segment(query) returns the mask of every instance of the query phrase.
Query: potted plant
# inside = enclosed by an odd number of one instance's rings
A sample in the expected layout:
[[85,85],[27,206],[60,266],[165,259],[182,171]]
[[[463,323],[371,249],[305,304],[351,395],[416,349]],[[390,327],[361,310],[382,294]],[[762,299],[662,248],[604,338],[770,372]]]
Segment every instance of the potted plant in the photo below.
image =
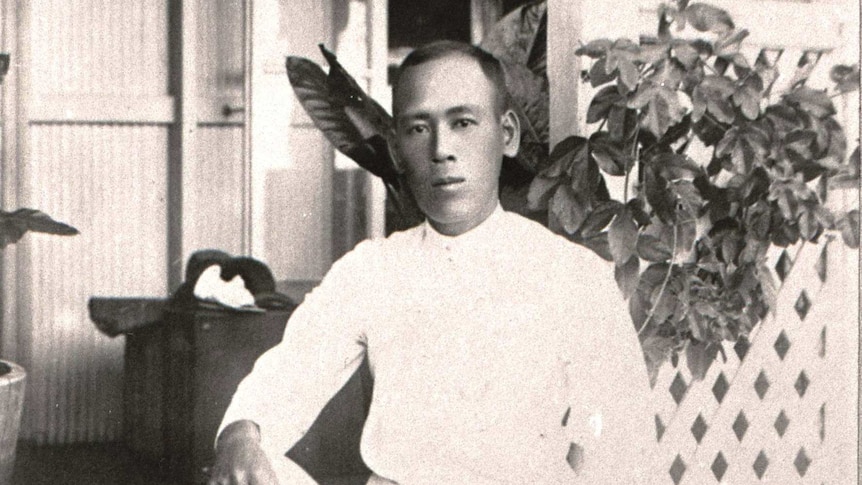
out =
[[[787,92],[773,93],[781,51],[764,49],[752,63],[739,50],[749,31],[736,28],[728,12],[707,4],[678,0],[659,9],[657,36],[637,41],[601,39],[589,42],[571,54],[591,58],[593,63],[581,76],[597,90],[587,109],[588,134],[565,138],[548,153],[548,88],[545,70],[547,12],[544,2],[535,2],[514,10],[499,22],[481,45],[504,62],[510,92],[523,127],[522,152],[516,160],[505,160],[501,183],[501,204],[544,223],[550,228],[612,262],[615,277],[630,306],[652,380],[660,366],[683,353],[695,379],[702,378],[727,341],[743,340],[774,306],[775,284],[765,262],[767,250],[804,241],[816,241],[829,231],[839,232],[848,246],[859,247],[859,209],[836,214],[824,205],[827,196],[833,188],[859,186],[859,148],[847,156],[847,138],[836,118],[831,97],[859,88],[859,66],[835,66],[830,73],[835,85],[833,93],[809,87],[806,82],[820,55],[806,52]],[[360,88],[325,48],[329,74],[307,59],[288,57],[287,72],[295,93],[316,125],[339,150],[383,180],[401,210],[403,226],[416,223],[419,215],[384,146],[392,118]],[[624,178],[624,194],[615,200],[607,189],[606,178]],[[703,35],[694,41],[673,35],[687,25]]]
[[[13,362],[0,358],[0,483],[10,483],[12,475],[25,393],[26,372],[21,366]],[[60,235],[73,235],[79,233],[75,228],[54,220],[46,214],[34,209],[21,208],[10,212],[0,210],[0,250],[18,241],[28,231],[39,232]],[[10,56],[6,54],[0,54],[0,86],[9,67]]]

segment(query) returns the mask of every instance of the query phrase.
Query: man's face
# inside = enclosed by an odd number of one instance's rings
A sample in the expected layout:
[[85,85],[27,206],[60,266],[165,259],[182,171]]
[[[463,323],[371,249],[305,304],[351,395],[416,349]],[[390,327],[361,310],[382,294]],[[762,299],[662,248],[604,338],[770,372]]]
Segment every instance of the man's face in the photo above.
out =
[[519,131],[517,117],[509,109],[504,113],[498,113],[494,85],[485,75],[477,61],[459,53],[407,68],[402,73],[394,96],[396,121],[395,154],[418,204],[437,231],[449,235],[463,234],[485,220],[496,208],[498,197],[498,181],[503,155],[514,156],[518,151]]

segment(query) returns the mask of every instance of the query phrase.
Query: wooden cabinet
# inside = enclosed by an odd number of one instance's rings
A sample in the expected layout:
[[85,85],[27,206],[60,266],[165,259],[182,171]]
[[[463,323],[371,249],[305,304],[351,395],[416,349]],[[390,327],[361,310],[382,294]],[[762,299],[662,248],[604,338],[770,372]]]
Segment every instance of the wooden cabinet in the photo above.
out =
[[[250,371],[259,355],[280,341],[290,311],[271,311],[264,313],[248,313],[197,310],[193,311],[167,311],[163,322],[127,334],[125,379],[125,439],[131,449],[166,466],[172,475],[186,483],[203,483],[213,458],[213,446],[218,425],[240,380]],[[367,365],[363,365],[325,408],[306,436],[288,454],[319,481],[327,477],[363,475],[369,473],[359,457],[359,441],[371,395],[371,380]]]

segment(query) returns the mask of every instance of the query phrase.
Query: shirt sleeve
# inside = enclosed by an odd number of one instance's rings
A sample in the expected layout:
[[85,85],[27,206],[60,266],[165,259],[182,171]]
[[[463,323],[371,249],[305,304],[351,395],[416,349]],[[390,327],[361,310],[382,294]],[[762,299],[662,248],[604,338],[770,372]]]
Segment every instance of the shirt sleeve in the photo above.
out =
[[651,393],[643,354],[625,302],[615,286],[600,285],[592,288],[591,301],[596,302],[595,297],[601,294],[604,298],[599,305],[591,304],[587,326],[581,325],[576,338],[583,344],[568,362],[566,373],[570,391],[570,410],[566,425],[568,435],[571,440],[567,460],[575,469],[580,483],[589,484],[658,484],[662,475],[657,470],[655,457],[657,446],[651,403]]
[[250,420],[259,426],[263,450],[273,459],[278,473],[295,475],[300,468],[283,457],[292,446],[303,437],[325,405],[344,385],[361,363],[365,353],[365,338],[359,316],[365,314],[357,290],[362,281],[373,279],[373,264],[369,264],[362,255],[368,252],[368,243],[362,243],[352,252],[337,262],[326,276],[320,286],[307,295],[304,301],[295,311],[287,323],[282,341],[259,357],[252,370],[240,383],[222,420],[218,434],[230,423],[241,420]]

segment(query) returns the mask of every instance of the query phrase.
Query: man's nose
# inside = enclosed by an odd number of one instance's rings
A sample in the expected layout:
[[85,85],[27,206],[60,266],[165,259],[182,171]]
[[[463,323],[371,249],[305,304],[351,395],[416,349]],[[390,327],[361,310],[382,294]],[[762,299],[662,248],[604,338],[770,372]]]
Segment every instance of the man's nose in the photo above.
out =
[[434,137],[433,156],[432,158],[434,162],[439,163],[455,160],[454,139],[453,133],[452,133],[444,127],[441,127],[435,130]]

